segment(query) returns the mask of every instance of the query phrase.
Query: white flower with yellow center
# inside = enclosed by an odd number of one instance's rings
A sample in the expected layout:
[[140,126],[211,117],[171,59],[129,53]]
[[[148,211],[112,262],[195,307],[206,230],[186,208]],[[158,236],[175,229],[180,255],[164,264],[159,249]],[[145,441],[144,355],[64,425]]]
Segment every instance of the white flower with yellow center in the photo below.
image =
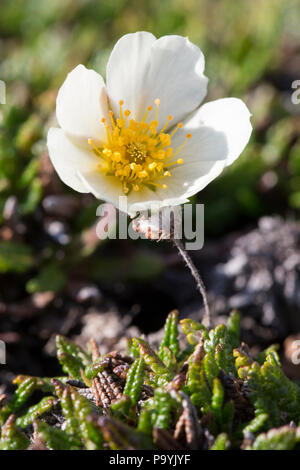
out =
[[206,94],[207,79],[204,75],[204,57],[199,48],[181,36],[167,36],[156,39],[151,33],[139,32],[123,36],[116,44],[109,58],[106,73],[106,84],[98,73],[79,64],[68,76],[58,93],[56,113],[60,128],[50,128],[48,135],[48,147],[51,160],[62,181],[78,192],[91,192],[98,198],[119,206],[119,196],[127,196],[128,213],[132,214],[153,207],[173,206],[187,202],[189,197],[201,190],[240,155],[247,143],[251,134],[250,113],[242,101],[235,98],[221,99],[199,106]]

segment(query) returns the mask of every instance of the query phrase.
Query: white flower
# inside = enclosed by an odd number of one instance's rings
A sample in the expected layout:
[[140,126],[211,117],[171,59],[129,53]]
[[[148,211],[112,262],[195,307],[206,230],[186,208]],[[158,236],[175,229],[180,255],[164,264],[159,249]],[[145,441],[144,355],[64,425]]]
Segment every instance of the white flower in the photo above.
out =
[[187,202],[189,197],[201,190],[240,155],[247,143],[251,134],[250,113],[242,101],[235,98],[221,99],[199,106],[206,94],[207,80],[204,74],[204,57],[200,49],[186,38],[179,36],[167,36],[157,39],[151,34],[146,32],[124,35],[114,47],[107,64],[106,86],[100,74],[79,65],[69,74],[59,91],[57,99],[57,118],[60,128],[50,128],[48,135],[48,147],[51,160],[62,181],[78,192],[94,194],[97,198],[108,201],[118,207],[120,194],[128,196],[128,212],[132,215],[155,204],[159,207],[174,206]]

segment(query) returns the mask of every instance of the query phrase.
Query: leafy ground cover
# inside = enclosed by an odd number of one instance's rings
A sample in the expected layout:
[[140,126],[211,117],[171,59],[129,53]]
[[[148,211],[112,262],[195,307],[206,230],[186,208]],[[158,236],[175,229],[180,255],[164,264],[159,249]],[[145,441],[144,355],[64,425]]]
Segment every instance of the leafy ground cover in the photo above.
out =
[[200,449],[221,450],[232,449],[261,450],[295,449],[300,447],[300,388],[283,374],[276,347],[270,347],[255,358],[251,357],[247,345],[239,341],[239,314],[232,311],[226,326],[222,323],[209,331],[201,324],[189,319],[181,320],[180,324],[185,340],[178,335],[178,315],[175,310],[169,314],[165,326],[164,335],[157,350],[153,349],[145,339],[134,337],[128,341],[127,351],[123,353],[115,351],[101,356],[94,340],[90,340],[87,352],[61,335],[56,338],[57,358],[61,365],[64,375],[52,379],[20,375],[13,381],[17,388],[11,399],[7,401],[5,396],[1,397],[2,405],[0,411],[1,433],[0,448],[4,450],[11,449],[108,449],[115,450],[138,449]]

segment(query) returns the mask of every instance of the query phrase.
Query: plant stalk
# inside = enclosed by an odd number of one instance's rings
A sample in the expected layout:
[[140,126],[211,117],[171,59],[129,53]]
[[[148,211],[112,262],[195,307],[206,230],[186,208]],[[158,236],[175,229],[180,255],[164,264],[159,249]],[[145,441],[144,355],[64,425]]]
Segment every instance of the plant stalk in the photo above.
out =
[[201,277],[190,256],[184,247],[180,240],[173,238],[174,244],[178,250],[179,253],[189,268],[191,273],[195,280],[198,288],[202,296],[205,310],[205,314],[204,318],[209,329],[211,326],[211,316],[207,297],[206,290],[205,286]]

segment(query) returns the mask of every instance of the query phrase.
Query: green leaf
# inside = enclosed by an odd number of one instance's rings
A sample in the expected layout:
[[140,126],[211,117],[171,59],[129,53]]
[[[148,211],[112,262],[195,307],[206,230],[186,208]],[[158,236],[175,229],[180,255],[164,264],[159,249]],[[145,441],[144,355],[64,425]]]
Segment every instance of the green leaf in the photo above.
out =
[[139,358],[132,364],[127,374],[126,383],[124,389],[123,394],[131,398],[132,405],[136,405],[140,397],[141,392],[143,383],[144,375],[144,362],[143,358]]
[[169,349],[173,354],[175,356],[177,356],[179,351],[178,330],[178,311],[175,310],[169,314],[166,321],[165,326],[165,333],[159,347],[159,356],[162,361],[166,363],[165,351],[165,347]]
[[84,371],[87,366],[90,366],[90,359],[88,355],[84,352],[82,348],[66,338],[60,335],[56,335],[56,341],[57,357],[65,373],[69,374],[73,379],[81,380],[81,371]]
[[29,439],[24,433],[19,430],[14,421],[15,417],[12,415],[7,421],[3,427],[2,427],[0,443],[0,450],[27,450],[29,443]]
[[40,292],[52,291],[56,292],[63,288],[67,280],[67,278],[65,274],[57,263],[51,263],[41,269],[37,277],[33,278],[27,282],[26,287],[27,292],[31,293]]
[[35,431],[37,435],[46,445],[49,449],[56,450],[77,450],[81,448],[82,444],[80,438],[76,436],[69,435],[67,432],[53,426],[51,426],[44,422],[40,421],[36,421],[35,426]]
[[223,433],[217,436],[214,443],[210,448],[210,450],[226,450],[229,448],[230,444],[227,434]]
[[28,246],[20,242],[10,241],[0,241],[0,272],[4,273],[8,272],[12,272],[21,273],[28,271],[34,265],[34,261],[31,248]]

